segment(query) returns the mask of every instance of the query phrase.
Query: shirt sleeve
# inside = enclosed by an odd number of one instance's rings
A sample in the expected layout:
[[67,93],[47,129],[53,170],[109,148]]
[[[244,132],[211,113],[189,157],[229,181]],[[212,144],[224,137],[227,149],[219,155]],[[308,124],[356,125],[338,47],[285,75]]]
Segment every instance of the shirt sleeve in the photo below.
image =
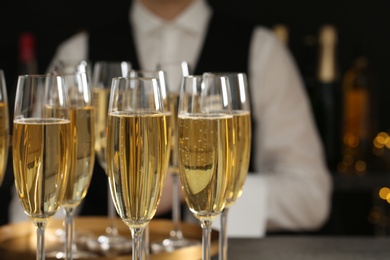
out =
[[85,32],[81,32],[74,35],[68,39],[63,42],[57,47],[56,52],[51,61],[49,65],[48,70],[54,66],[57,62],[62,61],[69,61],[88,60],[88,34]]
[[250,53],[249,79],[253,119],[256,126],[253,135],[253,164],[256,172],[246,182],[259,177],[265,183],[266,189],[251,191],[249,184],[244,187],[243,193],[250,193],[251,197],[242,197],[241,203],[253,208],[257,205],[266,206],[262,208],[268,231],[288,230],[293,231],[315,230],[323,225],[329,215],[332,186],[331,181],[331,175],[327,169],[322,146],[314,121],[306,92],[296,65],[288,50],[271,32],[264,28],[259,27],[254,31]]

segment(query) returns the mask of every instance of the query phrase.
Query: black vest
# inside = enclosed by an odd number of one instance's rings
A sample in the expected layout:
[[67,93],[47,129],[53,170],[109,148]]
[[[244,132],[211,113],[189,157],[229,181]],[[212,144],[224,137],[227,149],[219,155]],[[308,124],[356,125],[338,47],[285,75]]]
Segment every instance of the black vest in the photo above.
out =
[[[214,12],[199,59],[194,69],[194,74],[200,74],[204,72],[248,72],[248,57],[252,33],[254,26],[241,23],[226,15],[218,12]],[[93,30],[89,32],[89,53],[88,58],[93,64],[97,61],[103,60],[108,61],[120,61],[127,60],[131,62],[134,69],[141,69],[139,63],[131,27],[127,16],[124,16],[102,27],[95,31]],[[86,215],[106,215],[106,210],[107,178],[103,170],[96,161],[92,180],[81,214]],[[104,208],[96,206],[97,202],[105,207]]]

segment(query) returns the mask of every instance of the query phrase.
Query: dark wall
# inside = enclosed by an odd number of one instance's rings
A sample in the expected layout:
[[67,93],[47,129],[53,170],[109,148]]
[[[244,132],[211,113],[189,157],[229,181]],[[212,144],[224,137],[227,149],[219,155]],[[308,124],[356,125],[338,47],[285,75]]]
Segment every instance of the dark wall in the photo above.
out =
[[275,0],[250,1],[243,5],[242,1],[232,0],[225,1],[214,1],[216,6],[235,14],[239,17],[272,27],[275,23],[284,23],[289,27],[290,37],[289,46],[301,69],[304,74],[314,74],[315,68],[313,62],[317,58],[310,48],[304,43],[308,36],[316,36],[321,25],[326,24],[332,24],[336,26],[339,34],[338,57],[341,76],[347,70],[358,55],[363,55],[367,57],[372,71],[377,79],[376,85],[371,87],[378,98],[376,101],[379,130],[385,130],[389,128],[390,119],[387,115],[390,105],[386,98],[390,92],[390,80],[387,72],[388,68],[387,64],[390,59],[390,17],[387,12],[390,8],[390,2],[385,0],[370,1],[360,0],[355,1],[347,0],[340,1],[334,0],[322,0],[318,1],[302,0],[289,1]]

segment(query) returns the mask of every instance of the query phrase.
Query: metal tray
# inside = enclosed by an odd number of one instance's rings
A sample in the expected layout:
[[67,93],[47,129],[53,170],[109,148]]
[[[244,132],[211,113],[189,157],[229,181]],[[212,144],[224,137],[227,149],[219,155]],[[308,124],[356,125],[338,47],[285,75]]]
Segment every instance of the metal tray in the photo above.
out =
[[[33,224],[31,221],[14,224],[5,225],[0,227],[0,260],[22,259],[25,260],[35,259],[36,245],[36,232]],[[75,219],[76,234],[79,234],[96,236],[104,234],[106,228],[109,224],[109,220],[104,217],[79,217]],[[184,259],[189,260],[202,259],[202,250],[201,245],[198,245],[169,252],[156,254],[150,254],[150,260],[167,260]],[[55,232],[63,227],[63,219],[51,219],[46,229],[45,238],[45,243],[46,253],[53,251],[61,245]],[[150,242],[159,241],[167,237],[173,226],[172,221],[156,219],[151,221],[149,226]],[[201,242],[202,231],[199,224],[187,223],[182,223],[183,235],[187,238],[199,240]],[[218,254],[218,231],[213,230],[211,241],[211,253],[213,256]],[[104,260],[131,260],[131,254],[116,256],[101,256],[91,259]],[[117,222],[119,232],[121,235],[131,237],[130,230],[119,218]],[[46,259],[56,259],[47,256]]]

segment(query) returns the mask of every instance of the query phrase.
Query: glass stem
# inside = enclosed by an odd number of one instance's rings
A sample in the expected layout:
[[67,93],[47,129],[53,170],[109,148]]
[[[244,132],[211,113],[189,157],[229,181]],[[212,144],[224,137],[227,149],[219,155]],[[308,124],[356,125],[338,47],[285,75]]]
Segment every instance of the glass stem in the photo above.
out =
[[143,252],[143,235],[144,229],[143,227],[139,227],[137,228],[130,228],[132,236],[132,260],[140,260],[144,258],[142,258]]
[[219,260],[227,260],[228,239],[227,232],[227,225],[228,213],[229,209],[227,208],[225,208],[222,212],[220,216],[221,227],[219,235]]
[[65,210],[65,259],[68,260],[73,260],[73,247],[75,247],[75,245],[73,245],[74,241],[73,236],[74,238],[74,227],[73,218],[75,210],[75,208],[71,207],[67,207],[63,210]]
[[179,191],[180,193],[179,177],[178,173],[172,173],[171,175],[173,179],[171,180],[173,181],[172,186],[172,217],[174,228],[170,233],[171,238],[177,240],[183,239],[183,235],[181,230],[181,226],[180,205],[180,200]]
[[204,220],[206,221],[201,221],[202,231],[202,260],[210,260],[211,255],[210,251],[211,241],[211,234],[212,230],[211,229],[212,221],[208,220]]
[[149,248],[150,240],[149,241],[150,237],[149,224],[145,227],[143,237],[144,237],[143,242],[143,249],[144,259],[147,260],[149,259],[150,252]]
[[36,260],[44,260],[45,258],[45,234],[46,222],[37,222],[36,224],[35,222],[36,228],[37,243],[36,252]]
[[107,194],[108,200],[108,215],[109,217],[110,225],[106,231],[110,236],[114,236],[114,237],[118,236],[118,230],[116,220],[116,212],[115,207],[113,201],[111,197],[109,183],[108,186],[108,190]]

